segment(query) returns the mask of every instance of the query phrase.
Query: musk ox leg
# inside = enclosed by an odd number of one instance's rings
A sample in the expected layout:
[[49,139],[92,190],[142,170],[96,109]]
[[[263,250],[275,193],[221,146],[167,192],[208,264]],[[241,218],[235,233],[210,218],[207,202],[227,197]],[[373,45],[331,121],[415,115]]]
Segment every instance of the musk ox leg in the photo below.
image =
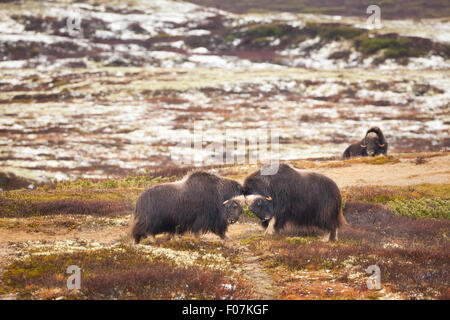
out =
[[275,233],[275,229],[274,227],[276,222],[276,218],[274,216],[269,222],[269,223],[265,232],[265,234],[269,235],[273,235]]
[[332,241],[333,242],[338,240],[338,230],[337,228],[333,230],[330,233],[329,241]]
[[139,244],[140,240],[141,242],[142,236],[140,235],[136,235],[132,236],[134,237],[135,244]]
[[328,242],[330,240],[331,232],[327,232],[327,234],[326,232],[322,238],[323,243],[324,242]]
[[175,234],[169,234],[169,240],[173,241],[171,240],[177,240],[177,235]]
[[201,238],[201,234],[198,230],[198,232],[195,232],[193,233],[195,238],[198,240],[202,239]]
[[176,234],[169,232],[167,234],[166,232],[165,239],[163,240],[168,241],[172,240],[177,238],[175,238],[176,236]]
[[142,239],[147,237],[146,236],[145,234],[134,234],[133,236],[135,243],[135,244],[139,244]]
[[333,242],[338,240],[338,229],[335,229],[331,231],[327,233],[326,233],[322,239],[322,240],[326,242],[330,241]]

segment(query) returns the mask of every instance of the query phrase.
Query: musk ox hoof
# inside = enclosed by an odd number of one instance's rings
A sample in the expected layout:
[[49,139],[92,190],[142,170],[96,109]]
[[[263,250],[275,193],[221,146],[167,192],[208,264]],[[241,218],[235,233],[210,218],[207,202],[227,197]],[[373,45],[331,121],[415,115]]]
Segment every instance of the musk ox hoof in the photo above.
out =
[[330,233],[330,236],[329,241],[332,241],[333,242],[338,240],[338,230],[336,229]]
[[338,240],[338,234],[337,230],[335,230],[327,233],[322,237],[322,241],[327,242],[334,242]]
[[135,244],[139,244],[142,239],[143,238],[146,236],[138,235],[134,235],[134,242]]
[[174,234],[170,236],[170,240],[173,241],[177,241],[181,240],[181,235],[175,234]]

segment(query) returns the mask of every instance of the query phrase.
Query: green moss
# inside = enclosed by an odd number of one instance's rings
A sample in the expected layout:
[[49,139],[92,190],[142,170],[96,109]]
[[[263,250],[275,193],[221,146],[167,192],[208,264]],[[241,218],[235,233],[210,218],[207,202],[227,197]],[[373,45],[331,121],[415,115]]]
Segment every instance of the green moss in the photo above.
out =
[[372,55],[377,53],[382,50],[384,50],[383,54],[384,58],[390,58],[395,59],[407,57],[415,57],[422,56],[429,51],[429,43],[422,44],[419,46],[414,43],[411,38],[397,36],[397,37],[388,38],[386,37],[375,37],[371,38],[367,37],[360,37],[355,40],[355,45],[356,49],[366,55]]
[[252,27],[243,32],[242,31],[242,36],[247,36],[260,38],[265,37],[272,37],[279,38],[284,35],[291,29],[290,27],[286,25],[274,24],[269,24],[265,25],[260,25]]
[[411,186],[388,186],[378,187],[374,186],[358,187],[351,187],[343,190],[343,195],[347,201],[359,201],[371,203],[378,203],[385,204],[398,215],[408,216],[418,218],[439,218],[450,219],[450,184],[422,184]]
[[314,37],[318,36],[323,39],[331,41],[331,40],[335,40],[352,39],[357,37],[367,32],[365,29],[356,28],[351,26],[343,25],[329,24],[307,23],[304,29],[304,31]]
[[416,198],[423,198],[421,197],[429,198],[433,198],[435,197],[448,200],[450,199],[450,184],[422,184],[418,185],[404,187],[397,187],[401,190],[406,193],[407,193]]
[[412,217],[417,218],[439,218],[450,219],[450,200],[434,199],[405,200],[396,199],[391,201],[387,202],[387,206],[391,208],[395,213],[399,215]]
[[250,218],[259,220],[259,218],[252,212],[248,209],[247,205],[244,205],[243,211],[242,215]]
[[237,38],[234,36],[235,35],[229,34],[225,37],[225,41],[228,42],[232,42]]
[[253,46],[262,47],[270,45],[270,44],[272,41],[273,40],[269,37],[260,37],[252,40],[252,42],[251,42]]
[[304,237],[286,237],[286,242],[296,244],[306,244],[311,242],[311,240]]

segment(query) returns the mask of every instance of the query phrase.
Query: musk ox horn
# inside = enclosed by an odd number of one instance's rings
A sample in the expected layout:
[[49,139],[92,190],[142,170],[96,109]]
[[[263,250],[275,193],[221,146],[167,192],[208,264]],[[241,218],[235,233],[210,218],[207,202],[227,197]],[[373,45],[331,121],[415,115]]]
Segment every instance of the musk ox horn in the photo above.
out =
[[363,148],[366,148],[367,146],[363,144],[359,145]]
[[266,200],[272,201],[272,198],[269,196],[265,198],[268,199]]
[[384,147],[386,145],[384,144],[379,144],[379,143],[377,144],[381,147]]
[[227,200],[223,202],[223,205],[227,204],[229,201],[230,200]]

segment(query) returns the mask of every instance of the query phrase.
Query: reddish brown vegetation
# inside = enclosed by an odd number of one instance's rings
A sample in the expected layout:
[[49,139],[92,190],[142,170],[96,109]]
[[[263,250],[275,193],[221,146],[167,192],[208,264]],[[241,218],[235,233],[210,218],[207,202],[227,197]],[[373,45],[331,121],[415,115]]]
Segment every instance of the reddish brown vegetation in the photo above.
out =
[[[1,278],[0,285],[6,286],[6,290],[18,290],[23,297],[29,298],[32,292],[45,292],[46,296],[39,298],[53,299],[62,294],[69,298],[88,299],[242,299],[251,297],[251,290],[240,279],[236,279],[221,271],[204,269],[197,267],[183,267],[174,265],[168,261],[157,259],[151,260],[136,249],[128,247],[123,247],[119,250],[103,249],[94,251],[57,254],[41,255],[17,261],[7,267]],[[60,289],[66,287],[66,268],[73,263],[82,268],[82,281],[80,291],[75,293]]]
[[133,209],[133,203],[129,201],[99,200],[89,200],[63,199],[47,201],[16,200],[0,198],[0,217],[26,217],[40,215],[74,214],[95,215],[101,216],[112,215],[118,215],[130,213]]
[[[370,265],[377,265],[381,271],[381,279],[383,286],[394,292],[399,292],[406,297],[414,299],[427,297],[440,298],[448,297],[448,287],[450,283],[449,265],[450,259],[450,248],[446,234],[450,228],[450,221],[446,219],[416,219],[408,217],[397,216],[384,205],[351,201],[347,201],[345,208],[345,215],[348,225],[341,229],[339,242],[335,244],[325,243],[312,239],[276,237],[270,241],[252,243],[252,249],[260,253],[271,252],[270,257],[265,255],[269,265],[276,266],[283,265],[292,270],[321,270],[328,269],[339,275],[339,281],[346,283],[359,292],[368,291],[364,283],[352,281],[354,274],[365,274],[365,269]],[[299,235],[314,235],[314,230],[302,230]]]

